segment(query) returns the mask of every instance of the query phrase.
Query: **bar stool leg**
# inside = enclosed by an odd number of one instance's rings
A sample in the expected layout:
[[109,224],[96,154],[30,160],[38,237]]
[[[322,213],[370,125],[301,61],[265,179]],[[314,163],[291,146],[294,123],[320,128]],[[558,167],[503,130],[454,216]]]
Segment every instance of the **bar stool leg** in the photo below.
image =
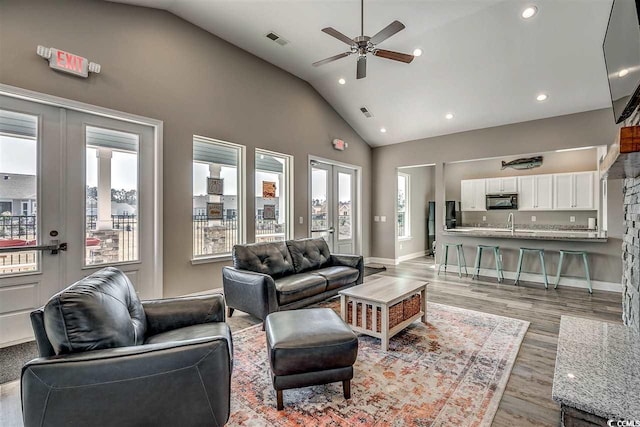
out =
[[448,256],[448,250],[449,246],[447,245],[445,245],[445,258],[444,269],[445,273],[447,272]]
[[524,251],[523,249],[520,249],[519,254],[517,271],[515,280],[514,285],[518,285],[519,284],[519,280],[521,273],[523,259]]
[[463,277],[462,276],[461,267],[461,245],[456,245],[457,256],[458,274],[459,278]]
[[544,281],[545,287],[545,289],[548,289],[548,281],[547,276],[545,263],[544,258],[544,253],[545,252],[541,251],[539,253]]
[[564,254],[561,250],[559,260],[558,269],[556,277],[556,281],[555,284],[554,289],[557,289],[560,279],[562,266],[563,262]]
[[582,255],[585,268],[587,284],[588,284],[589,293],[592,294],[592,287],[588,262],[587,255],[588,254],[584,253]]
[[472,279],[479,277],[481,259],[482,255],[482,248],[478,247],[477,248],[476,258],[475,262],[474,273],[472,277]]
[[495,258],[496,268],[498,283],[501,283],[503,280],[501,271],[499,250],[498,248],[494,248],[494,254]]
[[465,272],[465,276],[468,276],[467,266],[466,259],[464,252],[464,249],[461,244],[460,249],[461,247],[462,258],[464,266]]

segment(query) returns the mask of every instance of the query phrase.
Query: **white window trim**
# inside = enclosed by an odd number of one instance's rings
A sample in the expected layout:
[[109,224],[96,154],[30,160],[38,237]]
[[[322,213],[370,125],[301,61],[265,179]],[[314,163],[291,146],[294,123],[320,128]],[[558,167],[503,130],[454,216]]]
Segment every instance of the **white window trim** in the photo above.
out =
[[[293,209],[295,205],[294,200],[294,156],[264,149],[256,148],[255,153],[256,158],[260,154],[283,158],[287,160],[284,165],[284,171],[286,186],[287,186],[285,194],[285,213],[284,211],[286,225],[285,236],[285,240],[293,239],[294,233],[294,213]],[[255,163],[254,165],[254,174],[255,172]]]
[[[246,153],[246,146],[199,135],[193,135],[192,144],[196,141],[224,146],[238,150],[237,185],[238,189],[237,200],[238,236],[238,243],[242,244],[246,243]],[[193,239],[192,244],[191,264],[193,265],[225,261],[229,261],[232,257],[232,253],[216,254],[209,254],[200,256],[196,256],[193,252]],[[191,192],[193,198],[193,188]],[[193,167],[192,168],[192,177],[193,175]],[[193,164],[193,158],[191,162]]]
[[[403,177],[406,183],[405,190],[406,193],[405,198],[406,201],[404,213],[405,213],[405,229],[408,234],[402,235],[397,235],[398,241],[404,241],[412,239],[411,232],[411,217],[410,213],[411,205],[411,184],[410,175],[399,171],[396,178]],[[397,203],[398,198],[398,194],[396,192],[396,231],[397,229],[397,219],[399,213]],[[396,186],[397,188],[397,181]]]

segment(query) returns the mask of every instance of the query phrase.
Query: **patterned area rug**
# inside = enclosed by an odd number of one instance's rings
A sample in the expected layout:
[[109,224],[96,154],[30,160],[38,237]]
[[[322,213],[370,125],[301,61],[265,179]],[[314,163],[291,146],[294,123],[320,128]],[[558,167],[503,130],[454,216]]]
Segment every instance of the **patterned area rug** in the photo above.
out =
[[[361,335],[351,388],[352,399],[343,399],[341,383],[284,391],[284,411],[277,411],[275,392],[272,387],[264,333],[258,325],[234,334],[234,363],[230,425],[267,426],[489,426],[496,412],[529,322],[477,312],[428,302],[427,326],[417,321],[390,340],[390,352],[381,352],[379,340]],[[321,304],[338,310],[338,299]]]

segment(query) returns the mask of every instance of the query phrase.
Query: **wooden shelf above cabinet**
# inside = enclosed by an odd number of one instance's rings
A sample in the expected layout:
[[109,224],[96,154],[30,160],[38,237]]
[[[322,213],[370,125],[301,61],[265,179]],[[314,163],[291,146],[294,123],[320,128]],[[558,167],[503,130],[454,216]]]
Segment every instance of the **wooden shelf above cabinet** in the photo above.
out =
[[620,128],[616,141],[609,149],[606,155],[600,163],[600,175],[601,179],[612,179],[635,178],[640,176],[640,125]]

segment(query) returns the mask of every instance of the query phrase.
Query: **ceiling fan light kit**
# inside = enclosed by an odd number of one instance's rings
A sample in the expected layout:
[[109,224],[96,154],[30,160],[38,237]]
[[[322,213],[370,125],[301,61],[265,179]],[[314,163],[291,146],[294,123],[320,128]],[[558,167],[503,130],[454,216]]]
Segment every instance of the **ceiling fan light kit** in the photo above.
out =
[[367,54],[370,53],[375,56],[405,63],[409,63],[413,61],[414,55],[381,49],[376,46],[405,28],[404,24],[396,20],[373,36],[371,37],[364,35],[364,0],[361,0],[361,35],[352,39],[331,27],[322,29],[323,32],[337,39],[350,46],[350,50],[313,63],[312,65],[317,67],[354,54],[358,54],[356,79],[361,79],[366,77]]

